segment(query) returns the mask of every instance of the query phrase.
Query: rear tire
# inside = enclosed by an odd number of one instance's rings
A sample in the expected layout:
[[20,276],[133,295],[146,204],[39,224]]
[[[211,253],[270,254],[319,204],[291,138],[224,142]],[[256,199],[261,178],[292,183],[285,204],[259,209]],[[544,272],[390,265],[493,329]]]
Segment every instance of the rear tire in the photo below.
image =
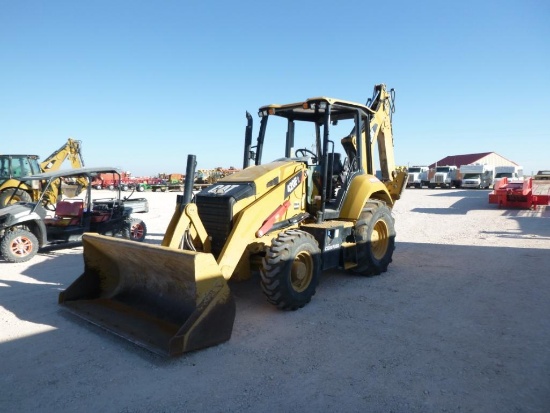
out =
[[283,310],[296,310],[309,303],[316,290],[319,281],[321,270],[321,252],[317,242],[313,236],[303,231],[297,230],[289,230],[280,234],[273,240],[260,269],[262,290],[270,303]]
[[11,231],[7,231],[0,242],[0,251],[5,260],[12,263],[19,263],[28,261],[34,257],[38,252],[39,244],[35,235],[31,231],[20,229]]
[[[0,192],[0,209],[14,203],[21,202],[33,202],[30,194],[23,190],[14,188],[10,188]],[[13,198],[10,200],[13,194]]]
[[147,233],[147,228],[145,222],[140,219],[134,218],[126,219],[121,237],[135,241],[140,242],[144,241]]
[[357,246],[358,266],[352,269],[353,271],[362,275],[377,275],[387,271],[387,267],[392,261],[392,257],[395,246],[395,234],[394,220],[388,207],[382,201],[369,201],[366,204],[355,227],[355,235]]

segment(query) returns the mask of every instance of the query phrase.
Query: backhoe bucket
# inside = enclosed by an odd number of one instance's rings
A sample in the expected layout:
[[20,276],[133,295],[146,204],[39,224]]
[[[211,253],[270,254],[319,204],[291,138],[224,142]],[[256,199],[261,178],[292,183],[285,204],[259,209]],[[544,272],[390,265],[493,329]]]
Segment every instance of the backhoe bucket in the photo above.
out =
[[193,252],[151,245],[94,234],[85,234],[83,238],[85,270],[83,274],[59,295],[59,303],[73,313],[132,342],[159,354],[171,356],[215,345],[230,339],[235,316],[235,302],[217,263],[211,254]]

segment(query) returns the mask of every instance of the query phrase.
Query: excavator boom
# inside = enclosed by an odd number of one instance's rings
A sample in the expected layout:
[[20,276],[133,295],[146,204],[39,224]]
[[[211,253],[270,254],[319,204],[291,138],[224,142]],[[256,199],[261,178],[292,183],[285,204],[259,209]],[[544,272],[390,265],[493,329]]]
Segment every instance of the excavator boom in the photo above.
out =
[[[406,184],[407,173],[405,168],[396,167],[395,161],[392,125],[392,116],[395,110],[395,93],[394,89],[387,90],[384,84],[374,86],[373,95],[368,101],[366,105],[371,116],[368,125],[362,125],[361,139],[357,140],[355,128],[348,136],[343,138],[342,142],[350,159],[355,159],[359,151],[363,151],[362,169],[369,174],[375,175],[374,167],[376,163],[375,154],[377,145],[381,179],[386,185],[391,196],[394,201],[399,199]],[[366,142],[370,149],[361,146],[361,142]]]
[[40,164],[42,172],[59,170],[63,162],[67,159],[69,159],[72,168],[81,168],[85,166],[81,151],[82,142],[71,138],[69,138],[67,142],[57,150],[50,155],[43,161]]
[[[81,151],[82,142],[71,138],[69,138],[65,144],[55,151],[42,162],[40,164],[42,172],[53,171],[59,170],[65,160],[69,159],[72,168],[75,169],[84,167],[84,162]],[[58,183],[54,183],[46,194],[44,198],[47,204],[54,205],[56,204],[59,193]],[[84,178],[79,178],[75,184],[79,187],[75,194],[77,195],[88,185],[88,181]]]

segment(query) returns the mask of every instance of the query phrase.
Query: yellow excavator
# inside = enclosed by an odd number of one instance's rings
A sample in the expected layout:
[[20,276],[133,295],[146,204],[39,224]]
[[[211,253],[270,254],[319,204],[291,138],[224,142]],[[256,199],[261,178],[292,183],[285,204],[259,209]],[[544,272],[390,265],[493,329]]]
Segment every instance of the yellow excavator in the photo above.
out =
[[[339,267],[362,275],[380,274],[388,269],[394,251],[395,231],[391,210],[406,185],[407,171],[394,165],[392,118],[394,108],[394,92],[381,84],[375,86],[373,95],[366,105],[322,96],[291,104],[262,106],[259,111],[261,121],[256,145],[252,147],[252,117],[247,112],[243,169],[219,180],[191,198],[196,159],[193,154],[188,156],[184,194],[178,196],[176,207],[161,246],[139,244],[93,234],[83,235],[85,272],[59,296],[59,303],[73,313],[139,345],[161,354],[175,355],[221,343],[230,338],[235,316],[235,303],[228,285],[229,280],[245,280],[259,270],[261,287],[268,301],[282,310],[295,310],[307,304],[315,293],[322,271]],[[265,143],[268,136],[285,142],[284,156],[262,164],[262,154],[269,149]],[[332,135],[343,128],[341,150],[337,150]],[[377,162],[380,169],[379,179],[376,173]],[[267,127],[272,118],[273,130]]]
[[[45,172],[59,170],[64,161],[69,159],[72,168],[80,168],[84,167],[84,162],[81,151],[82,142],[69,138],[65,144],[55,151],[43,161],[39,163],[37,155],[0,155],[0,209],[12,203],[37,201],[41,195],[40,183],[34,181],[29,185],[26,184],[19,186],[21,182],[19,178]],[[44,198],[45,206],[51,206],[56,204],[59,191],[58,188],[50,188],[46,197]],[[74,182],[74,187],[82,187],[87,182]]]

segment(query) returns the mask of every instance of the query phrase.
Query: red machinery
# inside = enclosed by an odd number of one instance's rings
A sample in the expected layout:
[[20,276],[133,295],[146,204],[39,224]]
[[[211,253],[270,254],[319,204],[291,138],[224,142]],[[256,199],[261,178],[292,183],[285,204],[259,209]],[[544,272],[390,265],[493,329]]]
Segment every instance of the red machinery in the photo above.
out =
[[529,178],[523,181],[518,181],[514,180],[510,181],[505,177],[495,185],[494,189],[489,195],[489,204],[496,204],[500,207],[511,208],[517,208],[530,209],[540,205],[550,205],[550,181],[536,180]]
[[126,172],[121,172],[120,176],[110,173],[104,173],[98,174],[95,178],[92,183],[93,188],[98,189],[106,189],[113,190],[120,187],[121,190],[125,191],[131,188],[139,188],[140,184],[147,183],[147,178],[138,178],[132,177],[130,173]]

